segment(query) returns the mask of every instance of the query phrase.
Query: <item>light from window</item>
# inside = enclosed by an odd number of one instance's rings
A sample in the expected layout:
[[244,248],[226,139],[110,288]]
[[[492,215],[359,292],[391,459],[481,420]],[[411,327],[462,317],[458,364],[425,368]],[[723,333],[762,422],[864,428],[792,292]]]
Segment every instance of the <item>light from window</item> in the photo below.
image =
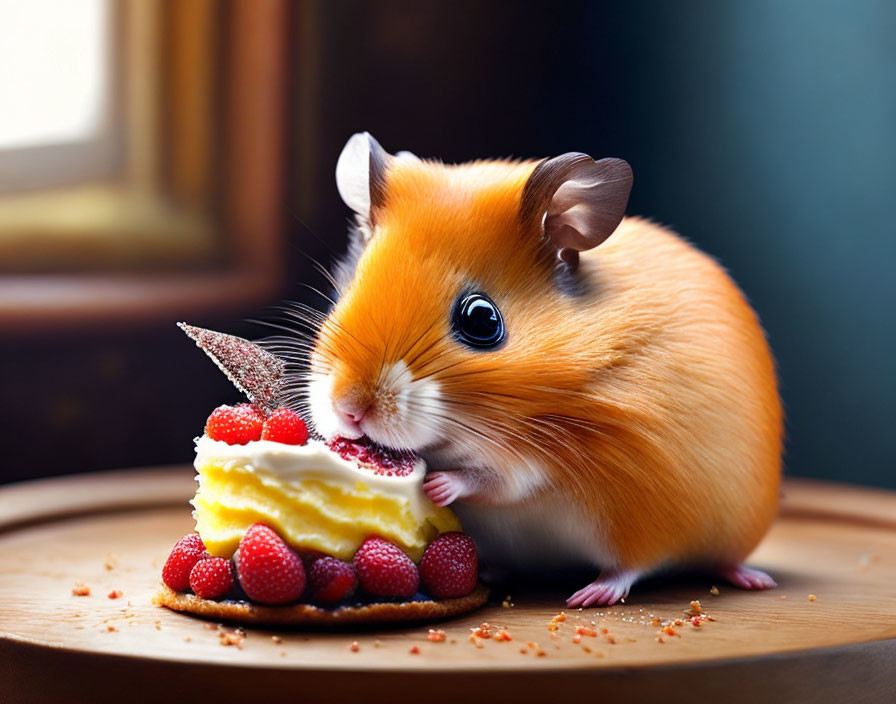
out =
[[0,138],[0,149],[12,149],[78,142],[92,138],[101,129],[108,98],[109,78],[107,67],[109,1],[105,0],[0,0]]

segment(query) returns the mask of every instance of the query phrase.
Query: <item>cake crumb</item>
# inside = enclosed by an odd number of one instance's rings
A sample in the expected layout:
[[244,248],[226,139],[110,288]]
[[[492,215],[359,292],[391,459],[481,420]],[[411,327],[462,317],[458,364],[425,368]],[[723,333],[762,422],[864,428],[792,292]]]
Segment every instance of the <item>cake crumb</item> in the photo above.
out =
[[410,655],[415,655],[420,654],[420,650],[418,646],[414,645],[416,646],[411,647],[409,651]]
[[359,652],[360,648],[358,641],[354,641],[350,644],[350,648],[349,648],[351,652]]
[[239,629],[234,630],[236,631],[230,632],[221,631],[219,634],[219,643],[223,646],[236,646],[239,650],[243,649],[243,642],[245,638],[245,633]]
[[817,598],[815,594],[809,594],[808,596],[808,600],[811,602],[815,602]]
[[782,595],[778,598],[781,600],[785,600],[787,599],[787,595]]
[[494,640],[502,642],[508,642],[512,640],[510,633],[505,629],[500,629],[494,636]]
[[703,612],[703,609],[700,600],[692,600],[689,605],[689,609],[688,612],[690,616],[695,616]]
[[720,593],[719,589],[717,586],[713,585],[710,589],[710,593],[714,596],[718,596]]
[[488,622],[482,622],[478,627],[471,629],[472,635],[478,638],[482,638],[486,639],[491,637],[490,629],[491,627]]
[[124,592],[120,591],[122,590],[116,589],[111,590],[107,595],[109,599],[117,599],[122,597]]
[[191,642],[191,637],[189,636],[187,636],[184,638],[184,642]]
[[160,621],[155,621],[154,624],[155,630],[159,631],[162,630],[162,625]]
[[446,639],[446,634],[444,630],[438,629],[428,629],[427,640],[434,642],[444,642]]
[[115,626],[111,624],[110,624],[108,625],[107,626],[107,631],[112,632],[114,632],[118,630],[119,629]]
[[283,638],[278,635],[273,635],[271,638],[273,643],[277,644],[281,644],[283,642]]
[[511,595],[507,595],[503,601],[502,602],[502,607],[505,608],[510,608],[514,606]]
[[373,644],[374,647],[377,648],[381,647],[382,642],[378,639],[376,639]]
[[117,567],[118,563],[116,556],[111,553],[107,553],[104,562],[104,567],[107,571],[111,571]]
[[76,596],[88,596],[91,594],[91,590],[88,585],[81,581],[76,581],[72,590],[72,594]]

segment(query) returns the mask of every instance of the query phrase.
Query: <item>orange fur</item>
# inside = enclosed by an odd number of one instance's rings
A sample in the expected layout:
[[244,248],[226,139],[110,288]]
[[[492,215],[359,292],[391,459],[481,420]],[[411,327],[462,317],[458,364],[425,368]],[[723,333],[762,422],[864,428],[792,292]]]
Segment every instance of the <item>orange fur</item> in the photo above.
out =
[[[453,450],[447,454],[478,466],[481,492],[471,500],[502,506],[555,499],[592,528],[596,539],[608,543],[617,566],[648,569],[662,564],[739,562],[755,547],[776,513],[780,470],[782,416],[771,355],[756,316],[734,283],[714,261],[667,230],[639,218],[627,218],[604,244],[583,254],[579,274],[587,285],[584,295],[565,294],[555,285],[555,255],[542,241],[537,227],[522,228],[518,219],[521,191],[535,163],[481,162],[453,167],[431,162],[397,161],[388,174],[385,205],[375,210],[375,231],[358,263],[353,280],[320,330],[311,368],[332,375],[332,399],[351,398],[370,407],[371,423],[395,423],[395,395],[381,387],[384,368],[403,360],[415,379],[435,379],[444,401],[443,439]],[[504,314],[508,332],[505,346],[484,353],[461,347],[450,335],[450,310],[459,291],[472,284],[489,294]],[[531,467],[544,467],[546,481]]]

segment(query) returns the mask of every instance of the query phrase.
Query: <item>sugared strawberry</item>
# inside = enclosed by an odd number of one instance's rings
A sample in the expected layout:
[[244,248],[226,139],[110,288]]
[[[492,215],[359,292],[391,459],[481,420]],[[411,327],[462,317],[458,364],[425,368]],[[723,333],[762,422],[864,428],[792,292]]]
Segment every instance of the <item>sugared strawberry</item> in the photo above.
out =
[[307,442],[309,435],[306,425],[299,415],[287,408],[278,408],[264,421],[261,439],[292,445],[302,445]]
[[373,536],[366,539],[356,553],[353,560],[361,588],[370,595],[388,597],[410,597],[414,595],[419,585],[419,573],[412,560],[397,546],[377,536]]
[[201,560],[194,565],[189,576],[189,586],[197,596],[207,599],[215,599],[227,593],[233,586],[234,581],[233,566],[231,560],[218,557],[210,557]]
[[241,411],[257,416],[263,422],[265,417],[262,411],[256,406],[250,403],[243,402],[235,405],[234,408]]
[[263,420],[258,411],[248,404],[242,404],[236,407],[224,405],[220,406],[214,410],[207,420],[204,433],[213,440],[222,441],[230,445],[243,445],[261,438],[263,424]]
[[308,581],[312,599],[320,603],[331,604],[341,602],[353,594],[357,585],[357,575],[353,564],[329,556],[317,559],[311,565],[308,572]]
[[189,579],[190,573],[195,564],[207,555],[206,548],[199,535],[194,533],[185,536],[178,540],[167,559],[162,571],[163,582],[174,591],[186,591],[189,587]]
[[237,569],[239,582],[248,597],[258,603],[276,605],[292,602],[299,598],[304,590],[306,581],[305,571],[301,560],[272,529],[260,523],[256,523],[249,527],[240,542]]
[[474,541],[466,534],[459,532],[447,532],[437,537],[426,549],[420,564],[421,579],[427,592],[433,596],[441,599],[465,596],[475,589],[478,578],[478,557]]

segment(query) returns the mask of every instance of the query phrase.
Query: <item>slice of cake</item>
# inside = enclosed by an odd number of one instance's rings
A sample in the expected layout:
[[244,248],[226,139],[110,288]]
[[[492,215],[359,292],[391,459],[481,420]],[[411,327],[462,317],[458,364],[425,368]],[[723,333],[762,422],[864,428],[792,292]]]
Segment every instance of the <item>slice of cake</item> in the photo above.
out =
[[[311,439],[299,446],[263,439],[235,446],[205,435],[197,439],[195,466],[199,487],[193,502],[196,528],[210,554],[231,558],[248,526],[260,521],[273,529],[295,550],[328,554],[349,561],[368,535],[377,535],[397,545],[415,561],[421,560],[424,549],[439,533],[460,530],[460,524],[451,510],[434,506],[421,489],[426,465],[412,456],[373,451],[368,446],[354,456],[329,449],[321,440]],[[343,440],[342,448],[352,443]]]
[[181,325],[253,403],[219,407],[209,416],[204,435],[195,440],[198,490],[192,501],[197,532],[177,542],[162,571],[164,586],[155,599],[160,605],[217,619],[272,624],[339,623],[430,619],[458,614],[483,604],[488,591],[478,583],[476,548],[450,509],[436,507],[421,490],[426,464],[411,453],[380,448],[365,440],[338,439],[328,444],[311,436],[299,414],[278,405],[282,362],[247,340]]

